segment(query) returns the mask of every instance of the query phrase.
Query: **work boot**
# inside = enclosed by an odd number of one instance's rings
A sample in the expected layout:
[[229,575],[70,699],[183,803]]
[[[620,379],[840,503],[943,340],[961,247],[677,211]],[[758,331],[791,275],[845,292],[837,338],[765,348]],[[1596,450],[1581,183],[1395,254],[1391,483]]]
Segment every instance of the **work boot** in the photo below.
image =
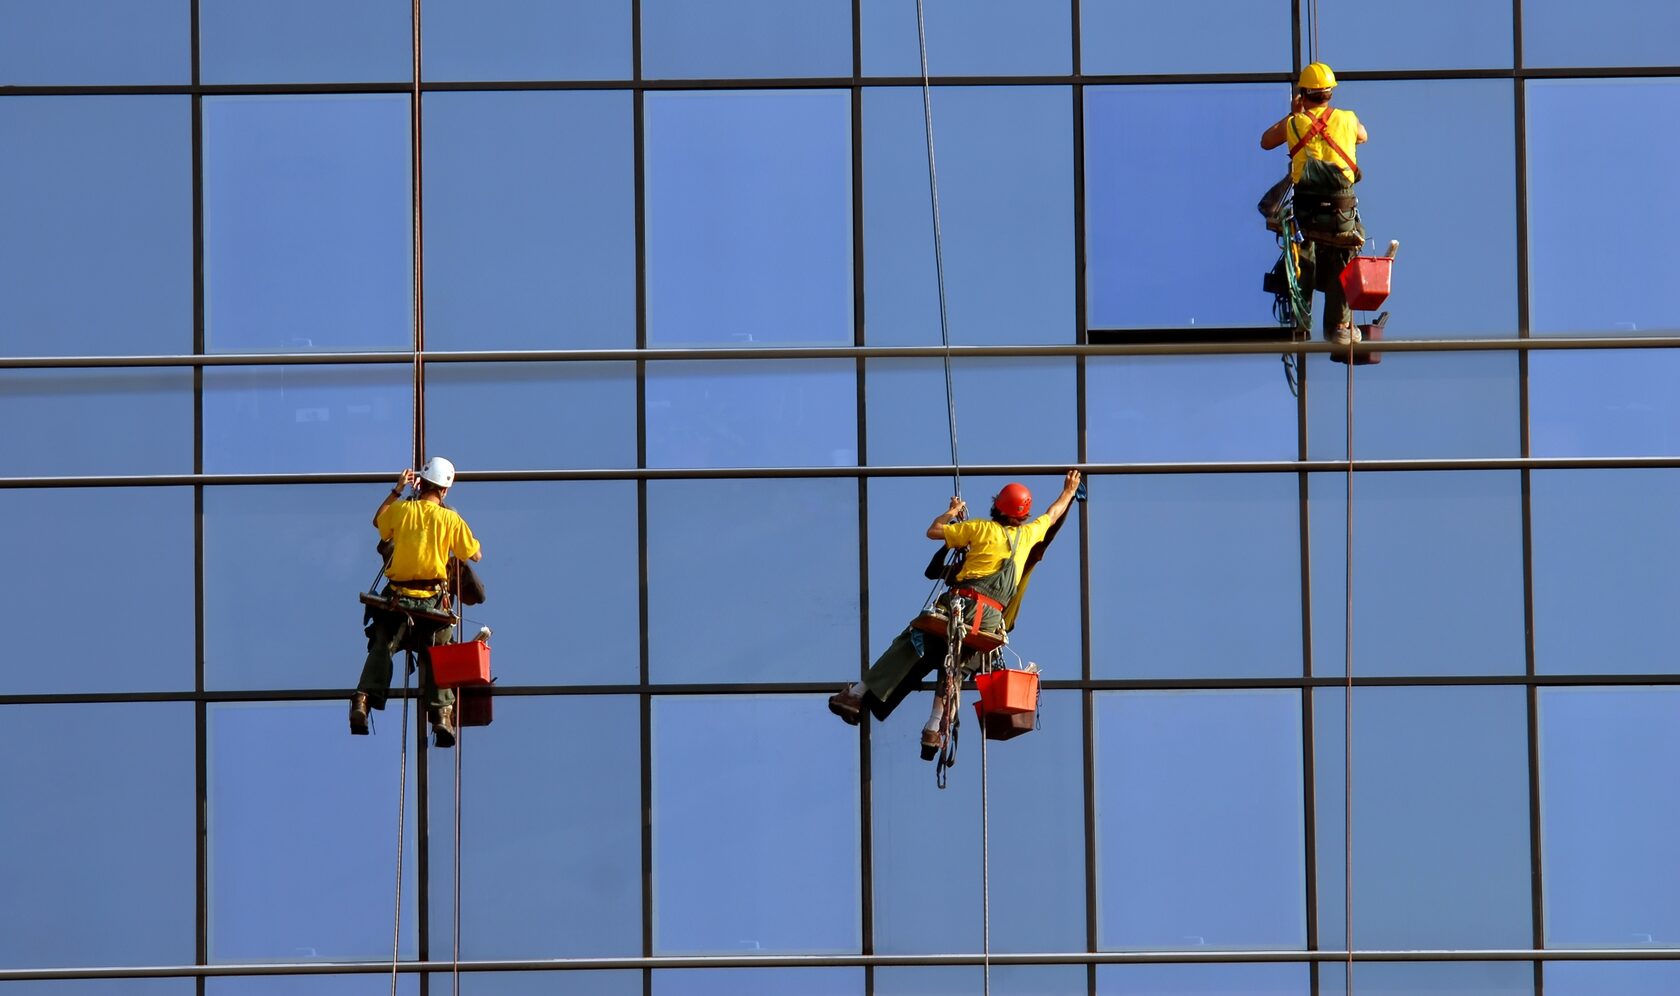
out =
[[445,749],[454,747],[456,743],[456,733],[454,717],[455,708],[451,705],[437,707],[432,719],[432,726],[435,746],[440,749]]
[[369,712],[367,693],[359,692],[353,692],[350,698],[349,723],[351,735],[369,735]]
[[922,760],[927,761],[935,760],[941,745],[941,738],[940,734],[945,712],[945,697],[936,693],[932,712],[922,731],[920,741],[920,755]]
[[859,726],[862,701],[861,683],[847,686],[828,699],[828,708],[850,726]]
[[1352,343],[1358,343],[1362,341],[1362,334],[1358,328],[1340,325],[1330,334],[1329,339],[1332,344],[1341,345],[1348,345]]

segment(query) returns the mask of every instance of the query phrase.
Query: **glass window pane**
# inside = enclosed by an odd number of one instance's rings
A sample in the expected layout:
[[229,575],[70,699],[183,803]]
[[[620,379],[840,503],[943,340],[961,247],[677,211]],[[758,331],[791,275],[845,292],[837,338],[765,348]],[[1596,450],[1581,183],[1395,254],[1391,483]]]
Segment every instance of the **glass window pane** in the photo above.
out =
[[[1164,475],[1103,476],[1089,482],[1093,671],[1096,677],[1251,677],[1302,674],[1299,490],[1296,475]],[[1219,622],[1209,626],[1211,608]]]
[[8,996],[193,996],[196,992],[195,979],[130,979],[108,980],[42,981],[14,981],[6,983]]
[[0,706],[0,720],[13,744],[28,747],[0,752],[0,796],[6,799],[6,818],[0,822],[0,845],[8,855],[6,887],[0,900],[0,967],[190,964],[194,960],[196,890],[194,736],[193,707],[189,702]]
[[[1033,464],[1077,461],[1076,368],[1071,358],[977,358],[952,362],[953,393],[957,410],[959,459],[965,464]],[[868,360],[865,380],[869,463],[878,466],[932,465],[949,464],[951,457],[950,430],[942,360],[933,358]],[[1001,417],[1002,398],[1033,398],[1032,403],[1011,408],[1007,417]]]
[[[1353,940],[1362,949],[1527,948],[1532,940],[1526,693],[1521,687],[1361,687],[1354,692]],[[1319,688],[1314,701],[1319,944],[1328,949],[1344,948],[1345,690]],[[1354,979],[1364,989],[1359,966]]]
[[[1520,409],[1517,358],[1512,352],[1389,353],[1379,364],[1358,367],[1354,385],[1354,454],[1357,459],[1432,459],[1462,457],[1520,456]],[[1346,454],[1347,368],[1330,360],[1326,354],[1308,357],[1307,382],[1309,456],[1314,459],[1344,459]]]
[[1680,886],[1680,856],[1672,846],[1672,828],[1680,818],[1680,783],[1652,774],[1680,751],[1680,728],[1673,720],[1680,707],[1680,688],[1627,688],[1540,689],[1541,821],[1545,899],[1545,942],[1548,947],[1674,947],[1680,944],[1680,909],[1672,899]]
[[649,345],[851,344],[853,340],[849,92],[841,90],[648,93],[645,103],[647,324]]
[[[1526,668],[1520,473],[1512,472],[1397,472],[1357,474],[1354,483],[1354,674],[1367,675],[1522,674]],[[1344,675],[1346,640],[1346,474],[1313,474],[1311,480],[1314,675]]]
[[635,345],[635,250],[631,99],[629,92],[444,92],[425,95],[426,346],[430,349],[630,348]]
[[[756,481],[652,481],[647,485],[648,519],[649,676],[656,682],[824,681],[854,674],[857,668],[859,603],[856,482],[849,480],[787,479]],[[738,629],[742,611],[755,615],[750,639]],[[821,540],[812,542],[812,528],[821,528]],[[790,570],[797,576],[796,591],[790,590]]]
[[[292,996],[306,992],[312,996],[355,996],[368,990],[368,975],[315,975],[306,976],[240,977],[206,978],[205,996]],[[417,996],[420,990],[418,974],[404,973],[397,978],[397,991],[400,996]],[[483,976],[462,975],[463,991],[473,991],[466,988],[469,981]]]
[[[1141,4],[1131,0],[1080,0],[1081,67],[1085,74],[1150,74],[1268,72],[1289,71],[1291,55],[1289,32],[1291,14],[1289,0],[1182,0],[1169,4]],[[1208,30],[1209,25],[1219,25],[1218,30]]]
[[[1071,72],[1071,4],[1066,0],[1026,4],[1007,0],[928,0],[924,8],[929,73],[939,76],[1053,75]],[[921,74],[915,3],[910,0],[860,0],[864,74],[872,76],[908,76]]]
[[[831,720],[820,696],[659,696],[652,700],[654,954],[858,952],[861,942],[857,730]],[[797,758],[783,748],[798,743]]]
[[[640,704],[636,696],[503,696],[496,698],[492,726],[461,731],[462,820],[460,958],[495,959],[635,956],[641,955]],[[454,903],[454,785],[432,769],[430,909],[432,944],[451,938]],[[547,976],[549,992],[571,981],[568,974]],[[455,758],[445,752],[433,756],[435,764],[452,769]],[[574,748],[588,744],[585,764]]]
[[1666,996],[1680,990],[1680,963],[1651,961],[1633,962],[1572,962],[1552,961],[1544,964],[1545,993],[1549,996]]
[[[571,996],[643,996],[642,972],[630,970],[567,970],[560,972],[484,972],[462,973],[459,978],[459,991],[466,996],[540,996],[559,991]],[[430,991],[435,992],[454,991],[453,978],[447,973],[435,973],[430,978]]]
[[[1119,964],[1097,966],[1097,993],[1103,996],[1306,996],[1312,991],[1308,966],[1304,964]],[[1326,996],[1332,991],[1324,989]]]
[[1096,693],[1095,697],[1099,940],[1100,949],[1301,949],[1306,945],[1301,696],[1297,691]]
[[[209,97],[204,100],[205,321],[208,348],[218,352],[408,349],[412,343],[412,234],[408,97],[401,95],[366,95]],[[264,5],[263,10],[293,9]]]
[[1680,447],[1680,400],[1671,387],[1680,375],[1680,349],[1618,350],[1535,351],[1529,359],[1531,447],[1534,456],[1667,456]]
[[427,445],[436,451],[469,455],[475,467],[504,470],[632,467],[636,464],[635,365],[631,363],[521,363],[430,364],[426,369]]
[[398,461],[406,462],[413,446],[413,374],[409,366],[390,364],[345,366],[311,365],[206,368],[203,375],[203,461],[207,473],[280,473],[384,471]]
[[[1325,4],[1317,30],[1318,51],[1338,54],[1331,62],[1336,70],[1449,69],[1480,67],[1508,67],[1512,65],[1512,4],[1507,0],[1413,0],[1404,4]],[[1302,62],[1307,61],[1310,20],[1307,7],[1302,8]],[[1441,114],[1427,117],[1436,124],[1443,123]],[[1532,63],[1525,49],[1525,61]]]
[[[140,85],[183,84],[190,81],[190,7],[176,0],[61,0],[52,4],[23,1],[0,6],[0,84],[49,86]],[[8,143],[15,155],[20,147]]]
[[508,80],[586,80],[630,78],[632,70],[630,0],[579,0],[558,5],[545,0],[423,0],[423,76],[429,80],[491,81]]
[[[393,698],[387,710],[375,714],[375,736],[353,738],[347,733],[344,701],[281,703],[218,703],[208,706],[208,766],[209,962],[316,962],[390,959],[392,947],[392,892],[396,845],[401,702]],[[405,825],[403,896],[415,897],[415,792],[411,787],[405,803],[410,809]],[[403,917],[401,957],[416,958],[414,916]],[[414,758],[410,758],[408,778],[414,779]],[[410,708],[410,736],[417,718]]]
[[[951,342],[964,344],[1071,342],[1075,339],[1071,95],[1066,87],[936,87],[933,96],[944,267]],[[939,344],[939,304],[921,92],[916,87],[866,89],[864,99],[864,204],[867,339],[872,344]]]
[[853,996],[864,991],[863,969],[848,968],[800,969],[796,968],[700,969],[656,970],[652,973],[652,991],[655,996],[784,996],[793,992],[805,996]]
[[683,0],[641,0],[643,76],[651,79],[690,78],[851,76],[852,61],[850,0],[810,0],[792,5],[781,0],[718,0],[700,5]]
[[1613,673],[1668,673],[1674,670],[1673,649],[1680,641],[1680,620],[1672,610],[1680,601],[1680,578],[1672,568],[1680,554],[1680,525],[1670,511],[1680,504],[1680,470],[1655,469],[1534,472],[1531,481],[1535,647],[1536,670],[1548,674]]
[[6,466],[8,476],[44,476],[185,474],[193,472],[193,405],[191,372],[183,369],[154,368],[137,370],[95,369],[36,370],[24,369],[0,371],[0,426],[28,426],[28,431],[0,432],[0,465]]
[[[1670,291],[1671,253],[1634,248],[1617,252],[1583,252],[1583,233],[1599,233],[1618,222],[1606,214],[1623,210],[1585,192],[1604,187],[1605,157],[1580,139],[1583,121],[1606,134],[1635,134],[1652,122],[1674,120],[1680,113],[1680,79],[1591,79],[1587,80],[1537,80],[1527,83],[1526,117],[1529,218],[1529,283],[1531,328],[1537,333],[1626,335],[1631,332],[1672,329],[1680,325],[1680,305]],[[1680,221],[1680,142],[1645,142],[1638,155],[1639,191],[1636,204],[1628,206],[1625,221],[1653,234],[1672,230]],[[1642,27],[1611,38],[1663,40],[1663,64],[1671,63],[1674,31],[1663,32],[1649,19],[1660,17],[1680,26],[1680,6],[1645,5]],[[1614,12],[1619,3],[1587,7],[1596,22],[1601,11]],[[1570,38],[1597,37],[1608,26],[1601,25]]]
[[[0,102],[0,141],[10,150],[0,161],[0,241],[0,271],[8,275],[0,298],[0,326],[6,329],[6,351],[14,355],[100,355],[191,352],[193,342],[191,100],[183,96],[73,96],[69,97],[12,97]],[[0,23],[21,7],[0,8]]]
[[1610,65],[1667,66],[1674,63],[1673,38],[1680,35],[1680,7],[1658,0],[1613,0],[1585,5],[1566,0],[1523,0],[1524,63],[1529,66],[1606,66]]
[[1340,962],[1325,962],[1320,965],[1320,993],[1356,992],[1362,996],[1533,996],[1534,966],[1530,962],[1360,963],[1354,967],[1352,988],[1348,986],[1345,965]]
[[[1033,966],[993,965],[986,973],[981,967],[965,966],[923,967],[880,967],[874,972],[874,996],[970,996],[974,993],[984,991],[1006,996],[1063,996],[1086,991],[1086,967],[1081,965]],[[1075,944],[1070,950],[1081,948],[1082,944]]]
[[333,0],[289,0],[284,4],[251,3],[246,0],[200,0],[199,22],[202,78],[208,84],[310,82],[337,83],[412,80],[410,3],[406,0],[370,0],[349,5]]
[[[27,620],[29,632],[73,637],[51,639],[51,658],[17,658],[0,679],[0,693],[17,694],[187,690],[194,686],[194,508],[192,491],[183,488],[0,489],[0,518],[27,526],[14,531],[7,548],[17,564],[28,565],[28,582],[8,585],[7,609],[14,619]],[[99,596],[93,606],[74,594],[88,589],[90,565],[97,571],[112,567],[141,585],[143,590],[175,593],[171,598]],[[112,528],[122,522],[139,528]]]
[[708,360],[649,364],[645,375],[648,467],[691,467],[848,466],[857,464],[856,365],[850,360],[786,360],[730,361]]
[[1088,358],[1087,362],[1086,398],[1089,459],[1099,462],[1167,462],[1193,460],[1293,460],[1298,452],[1296,400],[1289,393],[1277,358],[1269,356]]

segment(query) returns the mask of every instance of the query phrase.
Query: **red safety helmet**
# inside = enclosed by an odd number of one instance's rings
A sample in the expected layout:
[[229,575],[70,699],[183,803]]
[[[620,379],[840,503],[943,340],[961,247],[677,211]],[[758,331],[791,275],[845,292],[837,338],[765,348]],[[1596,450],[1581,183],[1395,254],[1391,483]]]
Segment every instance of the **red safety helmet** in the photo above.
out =
[[1025,485],[1018,483],[1009,483],[993,498],[993,507],[1004,516],[1019,519],[1025,519],[1031,510],[1032,502],[1031,492]]

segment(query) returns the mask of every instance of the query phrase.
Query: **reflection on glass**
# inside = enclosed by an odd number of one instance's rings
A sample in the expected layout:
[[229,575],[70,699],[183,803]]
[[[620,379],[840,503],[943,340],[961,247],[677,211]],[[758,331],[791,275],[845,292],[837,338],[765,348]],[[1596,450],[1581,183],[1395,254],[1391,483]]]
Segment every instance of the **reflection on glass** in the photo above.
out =
[[[1532,962],[1515,962],[1384,963],[1380,962],[1360,962],[1354,967],[1352,988],[1348,986],[1345,964],[1339,962],[1320,963],[1320,993],[1356,992],[1362,996],[1530,996],[1534,991]],[[1547,993],[1551,992],[1548,978]]]
[[[1508,67],[1512,65],[1512,5],[1502,0],[1413,0],[1404,4],[1329,4],[1311,8],[1321,19],[1316,28],[1318,51],[1337,54],[1331,61],[1335,70],[1448,69],[1479,67]],[[1312,27],[1307,7],[1302,9],[1302,50],[1304,63]],[[1452,114],[1429,114],[1427,120],[1446,125]],[[1533,63],[1525,49],[1525,62]],[[1426,116],[1416,115],[1420,125]],[[1488,118],[1475,122],[1486,126]]]
[[650,467],[850,466],[857,462],[856,365],[850,360],[779,360],[733,361],[650,362],[646,371],[647,463]]
[[1289,26],[1291,15],[1288,0],[1182,0],[1169,4],[1141,4],[1128,0],[1080,0],[1081,69],[1087,74],[1149,74],[1267,72],[1288,71],[1290,64]]
[[803,996],[853,996],[863,990],[864,972],[859,968],[823,968],[819,969],[780,968],[776,969],[695,969],[657,970],[652,973],[652,991],[655,996],[782,996],[797,992]]
[[[642,996],[643,990],[641,971],[568,970],[561,972],[490,972],[462,973],[459,977],[459,992],[465,996],[522,996],[559,991],[571,996]],[[435,993],[454,992],[454,978],[448,973],[434,973],[430,978],[430,991]]]
[[[1072,360],[1056,358],[976,358],[952,362],[953,391],[959,426],[981,424],[986,431],[959,436],[959,456],[964,464],[1070,464],[1077,462],[1076,417],[1076,370]],[[868,361],[865,381],[869,463],[877,466],[949,464],[951,452],[943,363],[937,358],[923,359],[882,359]],[[1031,397],[1033,403],[1016,405],[1010,399]]]
[[8,996],[95,996],[195,996],[195,979],[137,979],[50,981],[12,981],[7,984]]
[[[558,4],[543,0],[423,0],[423,76],[429,80],[491,81],[496,80],[578,80],[627,79],[631,74],[631,0],[584,0]],[[428,105],[438,95],[427,95]]]
[[[182,84],[190,81],[190,7],[173,0],[60,0],[54,3],[9,3],[0,8],[0,85],[69,86]],[[28,147],[11,146],[14,154]]]
[[[652,701],[654,954],[713,953],[720,954],[858,952],[861,943],[857,731],[829,716],[820,695],[655,697]],[[798,743],[797,757],[786,748]]]
[[1680,8],[1663,0],[1604,0],[1586,6],[1567,0],[1523,0],[1523,59],[1527,66],[1666,66],[1674,64],[1673,38],[1680,35]]
[[1090,460],[1102,462],[1164,462],[1194,460],[1293,460],[1297,452],[1297,411],[1276,357],[1267,356],[1090,358],[1087,362],[1087,428]]
[[[1119,964],[1097,966],[1097,992],[1102,996],[1307,996],[1311,991],[1309,968],[1304,964]],[[1327,996],[1333,991],[1324,989]]]
[[178,369],[155,368],[130,370],[46,370],[24,369],[0,371],[0,424],[12,428],[0,434],[0,461],[9,476],[43,476],[191,474],[192,470],[192,373]]
[[1680,990],[1680,963],[1652,961],[1630,962],[1579,962],[1551,961],[1544,965],[1545,993],[1549,996],[1604,996],[1611,993],[1617,996],[1666,996]]
[[[1354,455],[1356,459],[1435,459],[1459,457],[1520,456],[1520,409],[1517,358],[1512,352],[1390,353],[1379,364],[1358,367],[1354,392]],[[1307,380],[1309,456],[1314,459],[1346,459],[1347,368],[1321,354],[1308,358]],[[1567,358],[1570,363],[1579,362],[1580,353]],[[1531,364],[1544,356],[1531,356]]]
[[432,364],[426,369],[427,445],[436,452],[460,454],[457,463],[487,469],[544,469],[629,467],[636,463],[635,368],[631,363],[558,363]]
[[[368,975],[315,975],[306,976],[240,977],[210,977],[205,980],[205,994],[211,996],[290,996],[305,991],[323,996],[356,996],[368,990]],[[417,996],[420,990],[418,974],[403,973],[397,977],[397,996]],[[487,976],[463,974],[462,991],[469,994],[478,991],[468,987],[475,981]],[[381,981],[388,987],[388,979]],[[488,978],[497,978],[493,973]]]
[[975,992],[987,991],[1003,996],[1051,996],[1086,992],[1086,968],[1080,965],[1034,966],[992,965],[988,973],[975,966],[913,967],[880,967],[875,970],[873,992],[878,996],[969,996]]
[[1537,352],[1529,358],[1531,444],[1534,456],[1666,456],[1680,448],[1680,401],[1671,388],[1680,372],[1680,350],[1654,349],[1650,350],[1579,350],[1566,353]]
[[642,0],[640,8],[644,77],[652,79],[689,78],[851,76],[852,61],[850,0],[809,0],[795,5],[778,0],[720,0],[698,5],[684,0]]
[[207,368],[203,375],[204,469],[210,473],[251,473],[384,471],[411,459],[413,422],[413,380],[410,366],[394,365],[313,365]]
[[372,82],[412,80],[410,0],[365,0],[351,5],[333,0],[290,0],[281,4],[250,3],[245,0],[199,0],[199,25],[202,75],[204,83]]
[[[1066,0],[1025,4],[1008,0],[928,0],[924,6],[928,69],[933,76],[1063,75],[1071,71],[1071,4]],[[914,0],[860,0],[864,74],[872,76],[909,76],[921,74],[916,7]]]

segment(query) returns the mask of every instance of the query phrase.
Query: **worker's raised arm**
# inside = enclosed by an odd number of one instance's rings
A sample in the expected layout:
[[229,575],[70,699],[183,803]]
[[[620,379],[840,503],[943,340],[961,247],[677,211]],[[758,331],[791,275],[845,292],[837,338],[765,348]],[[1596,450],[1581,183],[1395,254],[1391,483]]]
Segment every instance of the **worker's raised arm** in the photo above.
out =
[[379,528],[379,518],[389,506],[397,500],[406,489],[412,485],[416,477],[415,472],[411,469],[405,468],[400,477],[400,482],[381,503],[376,510],[373,520],[374,527]]
[[1366,128],[1362,122],[1357,124],[1356,139],[1356,144],[1364,144],[1370,139]]
[[1296,114],[1302,112],[1303,103],[1301,98],[1298,94],[1292,99],[1290,113],[1266,129],[1261,136],[1260,145],[1263,150],[1271,150],[1284,144],[1287,139],[1287,128],[1290,118]]
[[1046,513],[1049,517],[1052,524],[1059,521],[1067,511],[1075,497],[1079,487],[1082,475],[1077,469],[1067,471],[1064,480],[1064,486],[1061,493]]
[[966,503],[959,497],[952,497],[948,509],[935,518],[928,528],[926,534],[929,539],[944,541],[944,526],[966,512]]

